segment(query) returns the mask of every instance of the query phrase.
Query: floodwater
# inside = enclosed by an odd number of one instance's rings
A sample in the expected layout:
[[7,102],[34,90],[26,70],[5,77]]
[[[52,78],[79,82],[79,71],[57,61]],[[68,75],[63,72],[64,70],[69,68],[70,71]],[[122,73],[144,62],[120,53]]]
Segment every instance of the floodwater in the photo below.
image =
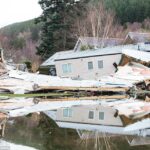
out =
[[[88,133],[86,138],[82,139],[79,136],[76,130],[72,129],[62,128],[58,127],[54,121],[43,113],[37,114],[39,113],[36,113],[21,117],[18,117],[14,119],[9,119],[7,122],[5,131],[5,135],[3,139],[3,140],[8,142],[3,147],[1,144],[3,142],[0,142],[0,146],[0,150],[142,150],[148,150],[150,149],[150,145],[142,146],[135,146],[133,147],[129,146],[129,145],[125,136],[113,137],[108,137],[106,136],[102,138],[102,137],[98,135],[96,131],[91,132],[83,131]],[[90,135],[96,135],[89,138],[87,138],[91,136]]]
[[[103,129],[98,125],[100,125],[99,120],[105,121],[103,111],[99,111],[103,108],[102,107],[99,100],[88,100],[56,101],[41,99],[37,102],[32,98],[28,98],[5,99],[1,100],[1,112],[3,108],[5,111],[10,110],[9,114],[10,118],[6,122],[6,126],[3,138],[0,139],[0,150],[142,150],[150,150],[150,144],[137,146],[131,146],[130,142],[136,139],[138,144],[139,144],[138,140],[143,142],[150,143],[150,137],[148,138],[141,137],[141,138],[133,136],[117,135],[108,135],[99,131],[108,130],[104,127]],[[113,118],[116,122],[117,116],[113,114],[109,113],[107,117],[112,118],[107,120],[109,125],[113,122],[109,120]],[[89,112],[94,109],[94,114],[90,113]],[[68,122],[74,124],[72,125],[67,125]],[[97,122],[93,122],[97,118]],[[66,124],[61,125],[62,122]],[[73,118],[75,120],[69,120]],[[85,112],[86,109],[88,113]],[[142,133],[142,130],[139,131]],[[95,125],[93,128],[93,124]],[[78,114],[74,115],[71,114]]]

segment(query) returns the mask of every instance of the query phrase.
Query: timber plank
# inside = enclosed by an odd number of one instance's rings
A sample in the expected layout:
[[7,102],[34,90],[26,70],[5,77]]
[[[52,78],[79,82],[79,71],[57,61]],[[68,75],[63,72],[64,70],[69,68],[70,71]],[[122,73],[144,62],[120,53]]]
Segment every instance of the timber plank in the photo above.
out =
[[118,87],[73,87],[59,86],[39,86],[39,88],[38,86],[39,90],[71,90],[75,91],[73,90],[86,91],[95,91],[99,92],[97,91],[102,92],[100,91],[108,92],[112,92],[110,91],[115,92],[125,92],[129,90],[129,88],[126,88],[122,87],[124,88]]

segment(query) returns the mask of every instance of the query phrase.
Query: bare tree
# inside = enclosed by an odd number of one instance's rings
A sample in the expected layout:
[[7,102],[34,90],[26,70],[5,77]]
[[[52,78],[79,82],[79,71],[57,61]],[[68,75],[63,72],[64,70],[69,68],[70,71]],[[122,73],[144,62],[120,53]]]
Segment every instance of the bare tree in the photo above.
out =
[[[83,37],[88,36],[93,37],[100,38],[104,39],[112,36],[115,37],[114,32],[112,31],[116,31],[113,29],[116,28],[115,19],[115,14],[113,12],[107,11],[104,7],[102,2],[99,2],[98,5],[90,5],[88,6],[86,15],[82,18],[80,18],[78,19],[76,24],[78,31],[78,35]],[[103,44],[102,45],[103,47]]]

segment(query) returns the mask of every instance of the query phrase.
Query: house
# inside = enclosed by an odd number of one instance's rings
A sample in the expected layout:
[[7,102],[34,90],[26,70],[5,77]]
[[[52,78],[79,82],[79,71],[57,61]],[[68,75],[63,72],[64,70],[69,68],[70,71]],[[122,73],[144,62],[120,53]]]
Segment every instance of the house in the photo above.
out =
[[[73,51],[75,50],[59,52],[55,54],[47,60],[41,65],[42,68],[47,67],[49,67],[49,72],[53,67],[56,71],[54,72],[57,72],[57,76],[62,77],[67,77],[75,79],[97,79],[102,76],[114,73],[116,70],[118,64],[119,66],[119,63],[122,57],[122,50],[128,48],[132,48],[136,49],[139,47],[136,45],[121,45],[123,46],[118,46],[95,49],[91,50],[79,51]],[[52,75],[54,75],[52,73],[48,73]]]
[[74,52],[64,55],[62,55],[56,58],[55,60],[55,64],[57,72],[57,75],[61,77],[68,77],[76,79],[94,79],[96,80],[103,76],[112,74],[116,72],[117,68],[117,67],[120,63],[122,59],[122,51],[125,49],[137,50],[138,52],[139,45],[120,45],[122,46],[118,46],[102,48],[94,50],[90,50]]
[[105,38],[89,37],[79,37],[79,38],[74,48],[75,53],[77,51],[81,51],[89,49],[95,49],[99,48],[110,47],[120,45],[123,43],[123,39],[117,38]]
[[[116,71],[118,65],[119,65],[122,58],[122,52],[124,49],[137,50],[149,52],[150,50],[150,43],[146,42],[147,43],[142,43],[126,45],[118,45],[122,43],[122,39],[117,39],[113,38],[109,39],[100,39],[88,37],[81,38],[80,36],[73,50],[60,52],[57,53],[52,56],[41,65],[41,68],[48,68],[47,74],[54,75],[56,75],[60,77],[67,77],[75,79],[99,79],[99,77],[112,74]],[[102,44],[104,44],[102,49]],[[130,34],[129,32],[128,37]]]
[[[133,44],[129,45],[125,45],[109,47],[90,50],[80,51],[66,51],[57,53],[44,63],[42,64],[45,65],[47,61],[49,63],[48,64],[55,67],[57,72],[57,76],[62,77],[67,77],[75,79],[96,79],[96,80],[103,76],[108,75],[109,75],[116,72],[117,66],[121,64],[120,63],[122,60],[123,53],[126,52],[123,50],[130,50],[130,54],[137,53],[143,54],[144,52],[148,54],[146,57],[148,57],[147,59],[149,58],[150,44],[148,44],[140,43],[135,45]],[[51,61],[48,60],[53,60],[51,64]]]
[[65,55],[70,53],[77,52],[89,49],[94,49],[110,46],[120,45],[123,41],[123,39],[113,38],[107,38],[101,39],[103,38],[89,37],[80,37],[77,42],[73,50],[57,52],[44,62],[40,65],[40,73],[45,74],[49,74],[53,76],[56,76],[57,74],[55,63],[55,59],[57,59],[57,57],[61,56],[65,56]]
[[142,32],[129,32],[126,37],[124,43],[125,44],[132,44],[141,43],[145,43],[146,41],[146,43],[150,42],[150,33],[144,32],[146,33]]
[[96,79],[100,77],[101,76],[110,74],[115,72],[116,71],[116,67],[119,63],[121,59],[122,54],[121,50],[123,49],[120,47],[115,47],[111,48],[107,48],[92,50],[80,51],[69,53],[65,55],[62,55],[56,58],[55,60],[55,64],[57,72],[57,76],[64,77],[69,77],[77,79]]

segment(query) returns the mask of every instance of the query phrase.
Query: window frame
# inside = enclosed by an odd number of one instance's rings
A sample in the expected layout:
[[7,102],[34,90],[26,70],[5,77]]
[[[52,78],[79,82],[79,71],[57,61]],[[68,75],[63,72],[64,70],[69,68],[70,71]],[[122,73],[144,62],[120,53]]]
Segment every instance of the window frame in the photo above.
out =
[[70,63],[66,63],[68,64],[62,64],[62,71],[64,74],[69,73],[73,72],[72,71],[72,64]]
[[104,64],[103,60],[98,60],[98,69],[103,69],[104,68]]
[[[93,62],[94,61],[89,61],[88,64],[88,70],[93,70],[94,69]],[[90,65],[91,65],[91,66],[90,67]]]
[[[92,110],[90,110],[88,114],[88,119],[90,119],[90,120],[93,119],[94,119],[95,114],[93,113],[96,113]],[[91,115],[93,115],[92,119],[90,116],[91,111],[93,114]]]
[[[99,111],[99,120],[104,120],[106,118],[104,117],[104,112],[101,111]],[[102,115],[102,116],[101,115]],[[101,116],[101,117],[100,116]]]
[[[72,117],[73,114],[72,108],[65,108],[63,109],[63,116],[64,118],[69,118]],[[67,111],[67,112],[64,112]],[[67,113],[65,114],[65,113]],[[65,115],[64,114],[65,114]],[[67,115],[66,115],[67,114]]]

